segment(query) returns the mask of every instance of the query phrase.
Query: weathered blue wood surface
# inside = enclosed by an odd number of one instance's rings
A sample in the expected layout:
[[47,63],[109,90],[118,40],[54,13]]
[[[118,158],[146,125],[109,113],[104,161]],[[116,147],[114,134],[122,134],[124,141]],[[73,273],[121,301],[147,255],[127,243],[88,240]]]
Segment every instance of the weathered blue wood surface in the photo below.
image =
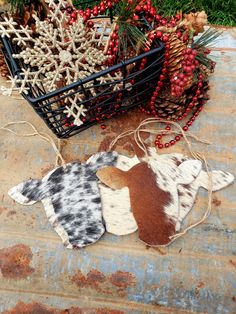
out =
[[[7,189],[29,177],[39,177],[53,167],[55,157],[52,149],[38,138],[17,138],[1,130],[0,137],[0,158],[1,162],[0,173],[0,220],[1,249],[0,254],[2,271],[0,285],[0,312],[15,313],[82,313],[128,313],[197,313],[230,314],[236,313],[236,275],[235,238],[236,197],[234,185],[214,195],[213,210],[206,223],[196,228],[167,248],[162,250],[146,249],[144,245],[138,241],[137,234],[121,237],[106,235],[98,243],[80,251],[73,251],[65,249],[48,222],[41,204],[25,207],[15,203],[7,196]],[[205,153],[212,167],[236,173],[235,105],[236,101],[236,30],[227,30],[214,53],[218,62],[216,71],[211,80],[211,99],[192,129],[195,134],[212,142],[210,147],[195,143],[194,148]],[[106,146],[107,142],[116,134],[136,123],[137,117],[129,113],[129,120],[111,121],[102,135],[100,127],[95,127],[63,143],[63,154],[67,161],[78,159],[83,161],[86,155],[92,154]],[[51,133],[23,100],[11,100],[0,96],[0,125],[10,121],[26,120],[34,123],[42,131]],[[202,192],[199,196],[197,204],[185,223],[191,223],[202,215],[207,203],[207,194]],[[181,143],[168,151],[187,152],[185,145]],[[129,147],[123,143],[118,149],[125,153],[129,152]]]

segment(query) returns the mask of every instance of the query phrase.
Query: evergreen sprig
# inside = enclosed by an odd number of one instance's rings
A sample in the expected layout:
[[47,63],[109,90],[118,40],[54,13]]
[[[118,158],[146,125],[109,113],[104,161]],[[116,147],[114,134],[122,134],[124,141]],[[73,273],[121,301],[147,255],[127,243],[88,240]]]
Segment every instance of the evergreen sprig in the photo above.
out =
[[120,42],[119,47],[119,51],[124,53],[124,55],[127,55],[127,48],[131,45],[135,51],[138,47],[142,47],[142,48],[146,47],[147,39],[145,35],[141,30],[143,26],[142,20],[137,21],[133,19],[133,14],[134,10],[138,3],[137,1],[133,1],[130,3],[126,0],[121,1],[114,6],[113,13],[115,17],[118,17],[117,22],[119,27],[118,34]]
[[192,43],[192,47],[193,49],[198,48],[206,48],[209,46],[213,46],[216,41],[216,40],[222,33],[222,32],[217,30],[210,27],[199,37]]
[[208,29],[192,43],[191,47],[198,50],[198,55],[196,56],[196,60],[197,60],[202,64],[208,68],[211,68],[212,66],[212,61],[204,52],[206,51],[207,47],[211,47],[215,44],[217,39],[222,33],[222,32],[217,30],[217,29],[210,28]]

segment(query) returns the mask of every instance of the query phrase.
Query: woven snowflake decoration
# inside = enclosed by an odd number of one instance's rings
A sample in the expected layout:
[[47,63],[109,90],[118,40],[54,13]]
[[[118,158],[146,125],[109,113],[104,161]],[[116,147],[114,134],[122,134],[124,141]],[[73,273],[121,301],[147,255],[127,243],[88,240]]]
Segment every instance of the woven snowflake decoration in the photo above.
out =
[[[41,82],[48,92],[55,90],[60,86],[65,86],[98,72],[105,68],[103,64],[110,57],[103,54],[103,49],[101,49],[101,37],[104,33],[104,31],[100,34],[94,30],[87,27],[83,24],[82,17],[78,19],[76,23],[69,25],[69,18],[63,10],[66,6],[66,1],[62,0],[58,0],[56,4],[54,0],[45,0],[50,9],[47,20],[41,21],[36,15],[32,16],[35,20],[35,33],[32,37],[32,30],[27,27],[23,27],[17,28],[17,24],[11,19],[6,18],[0,25],[0,35],[9,37],[23,49],[19,54],[12,55],[17,59],[21,59],[28,65],[30,70],[26,72],[22,70],[23,81],[17,78],[12,78],[12,90],[15,90],[16,84],[20,92],[27,93],[27,82],[34,86]],[[74,124],[79,125],[83,123],[80,117],[85,115],[86,109],[83,105],[79,105],[79,99],[83,99],[83,95],[77,95],[65,100],[66,105],[65,113],[75,118]],[[106,78],[102,77],[97,79],[98,81],[102,80],[107,82],[121,79],[120,74],[113,77],[108,74]]]

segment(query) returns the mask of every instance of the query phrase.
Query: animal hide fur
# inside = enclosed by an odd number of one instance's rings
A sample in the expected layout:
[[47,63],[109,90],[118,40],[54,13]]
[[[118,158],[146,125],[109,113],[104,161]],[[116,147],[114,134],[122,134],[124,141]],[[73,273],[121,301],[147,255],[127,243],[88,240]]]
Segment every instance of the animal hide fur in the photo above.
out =
[[9,191],[9,195],[18,202],[25,205],[31,205],[38,201],[42,201],[49,221],[62,240],[64,244],[67,248],[78,248],[92,244],[98,240],[102,236],[105,231],[102,214],[101,199],[97,181],[96,173],[98,169],[106,165],[116,165],[118,155],[115,151],[110,153],[100,153],[93,156],[88,164],[83,164],[76,162],[62,166],[53,170],[41,180],[29,180],[14,187]]
[[[82,247],[96,242],[106,230],[116,235],[125,235],[136,231],[138,226],[131,207],[130,192],[128,186],[120,186],[120,189],[111,189],[96,178],[96,171],[106,166],[112,166],[122,171],[128,171],[136,165],[140,164],[140,160],[136,157],[130,158],[120,155],[115,152],[109,153],[103,152],[92,156],[84,165],[76,162],[53,170],[41,180],[29,180],[18,185],[9,191],[9,195],[18,202],[25,205],[31,205],[38,201],[42,201],[47,216],[54,229],[62,239],[63,243],[69,248]],[[157,186],[165,193],[170,193],[171,201],[163,205],[164,213],[174,227],[174,232],[178,231],[183,220],[192,208],[199,188],[201,187],[208,189],[209,182],[207,173],[202,170],[186,183],[187,174],[183,168],[187,161],[191,163],[192,159],[181,154],[170,154],[158,155],[155,149],[150,148],[148,160],[142,160],[149,166],[144,172],[151,171],[155,176],[155,186],[151,185],[154,190]],[[230,173],[219,171],[213,171],[213,191],[218,190],[233,182],[234,178]],[[150,194],[147,187],[150,173],[139,182],[142,189],[137,197],[139,201]],[[184,173],[181,180],[179,169]],[[165,181],[170,178],[169,182]],[[115,181],[115,176],[112,181]]]
[[[133,215],[130,202],[129,189],[126,187],[120,189],[114,190],[99,183],[101,191],[102,205],[103,214],[107,231],[116,235],[123,235],[134,232],[139,228]],[[178,199],[179,206],[166,208],[166,212],[172,219],[176,221],[176,231],[179,231],[182,222],[192,208],[196,198],[199,188],[203,188],[208,190],[209,180],[207,173],[203,170],[201,170],[198,176],[189,184],[181,184],[177,185]],[[150,148],[149,151],[151,163],[155,165],[154,168],[160,166],[161,170],[168,171],[170,174],[175,172],[176,167],[185,161],[192,159],[188,157],[178,153],[158,155],[154,148]],[[212,170],[213,187],[213,191],[217,191],[225,187],[234,181],[234,176],[230,173],[218,170]],[[140,161],[137,157],[129,158],[119,155],[116,167],[121,170],[127,171],[140,162]],[[118,162],[123,160],[121,159],[125,157],[125,168],[122,162]],[[162,184],[162,183],[159,178],[159,183]],[[124,221],[123,217],[127,218]],[[167,165],[164,168],[163,165]]]

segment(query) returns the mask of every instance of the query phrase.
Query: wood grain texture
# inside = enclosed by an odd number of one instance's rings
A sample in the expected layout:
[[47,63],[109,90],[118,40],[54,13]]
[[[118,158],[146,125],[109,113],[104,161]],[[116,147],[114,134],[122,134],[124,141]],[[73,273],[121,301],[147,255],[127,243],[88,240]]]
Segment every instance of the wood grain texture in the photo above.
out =
[[[48,144],[37,138],[17,138],[0,130],[0,158],[1,162],[0,173],[0,249],[12,248],[17,244],[27,252],[12,257],[20,270],[25,262],[33,270],[24,277],[11,273],[11,278],[2,273],[0,283],[0,312],[10,311],[21,301],[27,304],[35,302],[47,308],[49,313],[53,313],[52,309],[64,311],[73,307],[82,309],[83,313],[102,313],[115,314],[117,310],[123,313],[172,313],[176,314],[189,313],[235,314],[236,302],[236,218],[236,203],[235,184],[214,194],[212,213],[206,223],[196,228],[167,248],[159,250],[151,248],[147,249],[138,239],[137,233],[128,236],[118,237],[107,234],[97,243],[90,247],[76,251],[65,249],[46,219],[42,206],[38,204],[27,207],[14,203],[6,194],[9,188],[30,177],[39,178],[49,170],[53,168],[55,156]],[[214,54],[218,63],[214,75],[211,80],[211,98],[203,112],[192,127],[192,132],[212,142],[210,146],[194,144],[194,149],[204,152],[213,168],[229,171],[236,175],[236,147],[235,142],[236,118],[236,43],[235,30],[227,30],[222,41],[218,41],[218,47]],[[66,141],[62,141],[62,153],[66,160],[83,160],[109,143],[111,139],[122,131],[136,125],[141,119],[140,114],[130,113],[128,116],[110,121],[104,131],[96,126]],[[10,99],[0,96],[0,125],[13,121],[24,120],[31,121],[41,131],[51,133],[33,110],[25,101]],[[186,224],[196,221],[203,213],[207,203],[207,194],[202,191],[199,195],[195,208],[187,219]],[[134,143],[122,140],[117,147],[118,151],[125,153],[132,153]],[[184,142],[170,148],[167,152],[187,152]]]

